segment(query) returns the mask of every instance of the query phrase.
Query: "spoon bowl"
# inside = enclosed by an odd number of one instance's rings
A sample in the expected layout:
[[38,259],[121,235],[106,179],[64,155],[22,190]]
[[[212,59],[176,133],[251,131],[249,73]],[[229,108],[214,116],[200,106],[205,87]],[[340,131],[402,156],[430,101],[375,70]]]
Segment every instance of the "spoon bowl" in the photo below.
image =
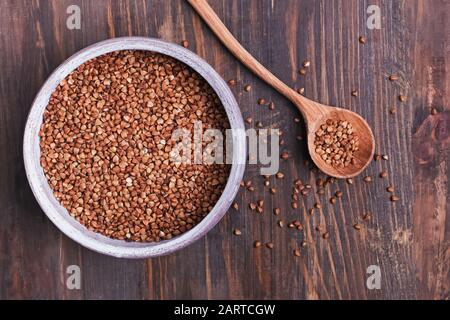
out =
[[[338,178],[348,178],[356,176],[362,172],[369,164],[373,158],[375,148],[374,137],[371,129],[367,122],[362,117],[356,113],[342,108],[332,107],[324,107],[325,112],[312,122],[308,122],[307,142],[310,155],[314,163],[320,170],[329,175]],[[359,138],[359,150],[354,155],[354,162],[345,167],[338,167],[327,163],[322,158],[315,150],[315,144],[316,132],[328,119],[346,121],[352,124],[354,131]]]

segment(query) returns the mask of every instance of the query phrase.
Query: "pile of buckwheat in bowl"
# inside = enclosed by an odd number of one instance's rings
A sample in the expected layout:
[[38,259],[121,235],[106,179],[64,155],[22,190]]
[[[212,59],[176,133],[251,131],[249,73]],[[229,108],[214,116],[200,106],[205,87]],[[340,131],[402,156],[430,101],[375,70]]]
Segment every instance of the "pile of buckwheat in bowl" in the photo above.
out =
[[132,51],[125,50],[109,53],[85,62],[66,77],[51,95],[40,130],[40,162],[55,197],[67,210],[70,215],[90,230],[114,239],[143,242],[153,242],[172,238],[192,228],[210,212],[223,192],[231,167],[226,164],[209,164],[175,163],[170,159],[170,152],[177,142],[171,139],[173,131],[180,128],[192,131],[196,121],[201,121],[203,131],[212,128],[223,131],[229,127],[228,119],[221,103],[214,91],[200,75],[176,59],[160,54],[147,51]]

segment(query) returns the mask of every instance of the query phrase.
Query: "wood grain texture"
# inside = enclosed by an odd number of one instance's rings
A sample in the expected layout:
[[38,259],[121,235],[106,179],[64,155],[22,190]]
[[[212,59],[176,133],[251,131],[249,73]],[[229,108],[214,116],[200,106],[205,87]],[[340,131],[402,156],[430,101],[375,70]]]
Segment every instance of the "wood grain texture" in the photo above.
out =
[[[250,73],[230,55],[185,1],[54,0],[50,1],[0,0],[0,193],[0,298],[123,299],[232,299],[450,299],[449,145],[450,141],[449,81],[449,2],[442,0],[365,1],[347,0],[318,1],[306,0],[209,0],[210,4],[243,46],[292,88],[305,87],[305,96],[328,105],[344,106],[363,115],[373,127],[378,153],[389,155],[389,161],[374,161],[362,175],[373,175],[374,182],[365,184],[359,176],[351,186],[342,180],[328,186],[324,195],[311,194],[300,198],[296,211],[290,207],[292,182],[298,178],[316,188],[316,179],[323,176],[309,168],[306,144],[294,138],[305,133],[304,125],[292,121],[300,114],[289,102]],[[38,90],[50,73],[65,59],[83,47],[108,38],[131,35],[155,37],[178,43],[187,38],[192,50],[204,58],[226,79],[238,79],[238,84],[233,89],[244,116],[251,116],[268,127],[281,128],[285,133],[283,150],[289,151],[290,158],[280,164],[285,179],[269,179],[279,192],[272,196],[263,185],[258,166],[248,165],[245,179],[252,179],[256,190],[252,192],[241,190],[236,199],[240,206],[238,211],[231,209],[221,222],[204,238],[180,252],[151,260],[121,260],[100,255],[83,248],[61,234],[45,216],[36,203],[26,180],[22,158],[22,136],[27,113]],[[79,264],[82,274],[82,290],[66,290],[66,266]],[[382,30],[368,30],[365,23],[368,4],[380,5],[382,17]],[[66,26],[66,8],[73,3],[81,8],[82,30],[69,30]],[[380,265],[382,277],[381,290],[367,290],[366,284],[368,265]],[[276,226],[278,218],[288,222],[299,218],[304,224],[304,232]],[[265,214],[255,214],[248,209],[248,201],[265,200]],[[253,240],[274,242],[274,250],[252,248]],[[392,203],[384,188],[393,183],[400,201]],[[260,96],[277,104],[274,111],[255,103]],[[308,243],[300,257],[294,257],[292,252],[304,238]],[[305,77],[297,73],[304,58],[312,61]],[[344,195],[332,206],[328,200],[337,189]],[[331,234],[326,241],[316,229],[319,224]],[[323,207],[310,216],[308,210],[318,201]],[[386,79],[392,73],[399,75],[399,81],[391,82]],[[232,235],[233,228],[240,228],[244,235],[237,237]],[[364,46],[357,41],[360,34],[368,39]],[[389,173],[386,179],[377,178],[382,169]],[[398,101],[399,93],[409,97],[403,104]],[[244,84],[252,84],[252,92],[244,93]],[[274,206],[282,209],[279,217],[272,214]],[[362,215],[372,212],[372,219],[364,222]],[[357,222],[364,226],[358,232],[351,227]],[[395,116],[388,113],[392,106],[398,107]],[[351,97],[351,90],[358,90],[359,97]],[[438,108],[438,115],[430,115],[431,108]]]
[[[210,6],[206,0],[187,0],[190,4],[228,50],[244,65],[258,77],[290,101],[299,110],[302,115],[307,132],[305,133],[309,152],[311,159],[320,171],[333,177],[342,179],[354,177],[358,175],[372,162],[375,148],[375,140],[372,132],[366,121],[359,115],[348,109],[329,106],[310,100],[283,82],[267,69],[248,52],[231,33],[214,11]],[[323,124],[329,120],[340,121],[346,121],[352,124],[354,132],[358,132],[359,144],[359,148],[350,165],[343,167],[337,167],[325,161],[316,151],[315,141],[317,137],[316,132]],[[309,66],[309,62],[301,64]],[[302,67],[302,71],[306,71],[306,67]]]

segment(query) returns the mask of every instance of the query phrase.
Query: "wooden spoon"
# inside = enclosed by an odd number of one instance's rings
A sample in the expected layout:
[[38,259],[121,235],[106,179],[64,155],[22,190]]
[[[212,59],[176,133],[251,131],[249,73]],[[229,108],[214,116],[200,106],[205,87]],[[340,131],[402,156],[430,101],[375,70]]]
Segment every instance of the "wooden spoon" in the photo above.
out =
[[[328,175],[340,178],[347,178],[355,176],[365,169],[372,159],[374,154],[375,143],[373,134],[370,127],[364,119],[356,113],[345,109],[324,105],[308,99],[299,94],[276,77],[253,57],[234,37],[209,5],[205,0],[187,0],[208,25],[225,46],[230,50],[232,54],[251,70],[255,74],[291,101],[301,112],[305,120],[307,127],[307,140],[309,152],[312,159],[319,169]],[[321,125],[325,123],[329,119],[347,121],[352,124],[354,131],[359,138],[359,149],[354,153],[355,158],[354,162],[345,167],[335,167],[330,164],[327,164],[315,150],[314,139],[315,141],[315,133]]]

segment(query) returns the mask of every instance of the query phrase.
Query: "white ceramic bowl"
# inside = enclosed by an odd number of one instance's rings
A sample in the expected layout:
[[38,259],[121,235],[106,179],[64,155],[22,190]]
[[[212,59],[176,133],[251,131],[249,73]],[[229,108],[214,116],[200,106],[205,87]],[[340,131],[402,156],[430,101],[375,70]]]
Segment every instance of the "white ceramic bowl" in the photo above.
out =
[[230,206],[239,188],[239,184],[243,176],[245,165],[245,136],[239,135],[233,135],[233,161],[230,174],[223,193],[212,210],[203,220],[190,230],[172,239],[153,243],[145,243],[129,242],[109,238],[97,233],[90,231],[70,216],[65,208],[61,206],[54,196],[40,164],[39,130],[43,119],[43,114],[52,93],[61,81],[71,72],[86,61],[109,52],[120,50],[144,50],[156,52],[170,56],[186,64],[196,71],[207,81],[217,94],[225,109],[232,129],[245,129],[241,113],[236,101],[227,84],[209,64],[192,52],[180,46],[157,39],[134,37],[125,37],[103,41],[90,46],[73,55],[58,67],[45,82],[34,101],[29,114],[25,130],[23,146],[24,160],[28,181],[35,196],[42,209],[51,221],[66,235],[85,247],[101,253],[117,257],[132,258],[141,258],[152,257],[167,254],[187,246],[204,235],[219,222]]

